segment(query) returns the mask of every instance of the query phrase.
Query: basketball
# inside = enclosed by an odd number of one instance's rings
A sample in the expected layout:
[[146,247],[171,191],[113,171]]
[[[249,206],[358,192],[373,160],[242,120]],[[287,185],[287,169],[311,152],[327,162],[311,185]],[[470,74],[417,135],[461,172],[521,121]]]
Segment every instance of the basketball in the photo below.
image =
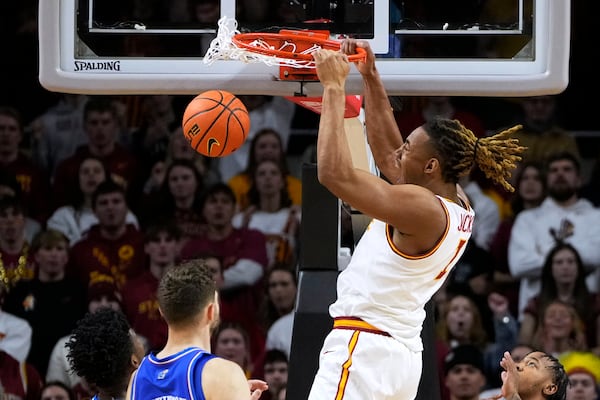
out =
[[236,96],[229,92],[221,90],[209,90],[198,95],[188,104],[184,112],[182,124],[184,135],[194,150],[208,157],[224,157],[234,152],[241,147],[247,138],[250,126],[250,120],[246,107]]

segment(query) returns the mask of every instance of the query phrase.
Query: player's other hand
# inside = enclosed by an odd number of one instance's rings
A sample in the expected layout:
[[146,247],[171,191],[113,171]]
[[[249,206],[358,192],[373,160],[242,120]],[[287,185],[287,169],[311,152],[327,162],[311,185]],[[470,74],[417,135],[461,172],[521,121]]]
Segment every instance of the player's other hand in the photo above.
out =
[[345,89],[345,81],[348,75],[350,68],[347,55],[340,52],[324,49],[320,49],[313,53],[313,57],[315,61],[317,75],[321,83],[325,87]]
[[362,40],[354,39],[344,39],[341,44],[340,51],[347,55],[352,55],[357,53],[357,48],[363,48],[367,54],[366,59],[355,62],[356,67],[360,73],[364,76],[374,75],[376,73],[375,62],[375,56],[368,42]]
[[501,390],[503,397],[507,399],[511,399],[518,395],[519,387],[519,376],[517,363],[513,360],[509,352],[505,352],[502,359],[500,363],[501,367],[505,370],[501,372],[501,377],[503,384]]
[[266,382],[261,380],[255,379],[249,379],[248,382],[251,394],[251,400],[256,400],[260,399],[261,396],[264,391],[268,390],[268,386]]

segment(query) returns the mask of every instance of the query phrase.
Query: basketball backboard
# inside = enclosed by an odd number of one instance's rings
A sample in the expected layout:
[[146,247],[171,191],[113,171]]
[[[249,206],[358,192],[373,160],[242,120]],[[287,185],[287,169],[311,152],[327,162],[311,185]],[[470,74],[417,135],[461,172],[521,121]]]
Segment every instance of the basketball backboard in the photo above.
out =
[[[527,96],[559,93],[567,86],[570,42],[570,0],[492,0],[485,2],[466,0],[451,2],[440,0],[403,1],[390,0],[174,0],[167,2],[131,0],[45,0],[39,2],[40,62],[40,81],[47,89],[60,92],[106,94],[149,94],[153,93],[194,94],[211,89],[228,90],[237,94],[262,94],[288,96],[299,92],[311,96],[319,96],[323,90],[318,82],[280,81],[278,67],[259,63],[247,64],[237,60],[219,60],[207,66],[202,57],[216,34],[218,18],[226,16],[236,18],[240,32],[251,32],[282,28],[327,30],[336,39],[347,36],[368,40],[378,57],[377,66],[390,95],[432,95]],[[359,74],[353,67],[347,83],[348,93],[360,94],[363,86]]]

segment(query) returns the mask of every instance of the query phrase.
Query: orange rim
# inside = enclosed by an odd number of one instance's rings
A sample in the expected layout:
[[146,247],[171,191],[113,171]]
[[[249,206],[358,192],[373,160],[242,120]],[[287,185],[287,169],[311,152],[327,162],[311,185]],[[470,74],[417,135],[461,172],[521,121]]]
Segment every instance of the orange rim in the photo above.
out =
[[[232,41],[238,48],[242,48],[249,51],[265,55],[281,58],[308,61],[314,61],[312,54],[299,53],[297,51],[289,51],[281,50],[281,48],[287,41],[301,47],[299,51],[303,51],[315,45],[325,49],[336,50],[340,49],[341,43],[337,41],[324,38],[322,35],[315,35],[308,31],[304,34],[303,30],[293,34],[271,33],[243,33],[237,34],[232,37]],[[366,59],[366,51],[362,48],[357,48],[357,54],[347,56],[350,62],[362,61]],[[270,48],[258,47],[250,44],[252,41],[260,40],[275,48]]]

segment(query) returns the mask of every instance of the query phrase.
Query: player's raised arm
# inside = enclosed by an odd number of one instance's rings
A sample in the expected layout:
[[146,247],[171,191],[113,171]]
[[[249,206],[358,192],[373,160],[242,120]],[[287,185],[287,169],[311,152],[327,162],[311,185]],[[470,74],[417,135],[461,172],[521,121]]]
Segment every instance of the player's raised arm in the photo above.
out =
[[[324,87],[323,110],[320,120],[317,149],[318,180],[334,194],[365,214],[389,223],[404,233],[417,234],[428,229],[441,234],[446,224],[444,210],[431,191],[415,185],[395,186],[378,177],[354,167],[350,151],[344,131],[343,119],[345,100],[344,85],[350,66],[344,54],[327,50],[322,50],[314,55],[320,80]],[[406,206],[398,207],[400,201]]]
[[[359,61],[354,64],[363,77],[364,85],[364,98],[365,118],[367,137],[375,162],[382,173],[393,184],[398,178],[398,171],[395,167],[395,151],[404,143],[394,117],[392,107],[375,63],[375,55],[367,42],[354,39],[345,39],[341,45],[341,51],[346,54],[355,54],[357,46],[366,50],[367,56],[365,61]],[[411,132],[403,132],[407,135]]]

